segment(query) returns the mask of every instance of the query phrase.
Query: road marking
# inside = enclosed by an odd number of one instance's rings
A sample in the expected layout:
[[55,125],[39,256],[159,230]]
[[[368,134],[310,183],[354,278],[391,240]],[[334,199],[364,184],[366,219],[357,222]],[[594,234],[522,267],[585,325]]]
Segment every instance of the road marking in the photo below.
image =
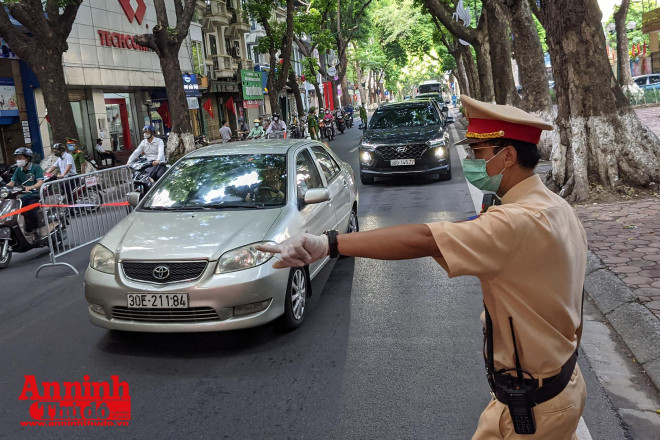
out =
[[356,147],[348,151],[348,153],[352,153],[358,150],[359,149],[359,145],[358,147]]

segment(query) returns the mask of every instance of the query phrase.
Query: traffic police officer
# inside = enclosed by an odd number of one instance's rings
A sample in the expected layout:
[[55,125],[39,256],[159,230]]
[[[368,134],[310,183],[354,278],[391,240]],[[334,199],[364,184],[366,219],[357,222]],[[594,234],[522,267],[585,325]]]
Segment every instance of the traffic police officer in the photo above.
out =
[[496,192],[503,202],[469,221],[403,225],[344,235],[331,230],[320,236],[298,234],[277,245],[260,247],[262,251],[281,253],[281,259],[273,265],[277,268],[306,265],[326,256],[344,255],[387,260],[407,259],[432,256],[451,276],[472,275],[480,279],[483,291],[485,332],[484,355],[493,398],[481,415],[473,440],[508,439],[577,439],[575,432],[585,404],[586,394],[584,381],[575,360],[581,331],[582,294],[586,265],[587,245],[585,232],[573,210],[567,202],[546,188],[534,170],[540,156],[536,145],[543,130],[552,130],[551,125],[517,108],[480,102],[465,96],[460,96],[469,120],[466,139],[458,143],[468,145],[469,157],[462,163],[467,180],[482,190]]

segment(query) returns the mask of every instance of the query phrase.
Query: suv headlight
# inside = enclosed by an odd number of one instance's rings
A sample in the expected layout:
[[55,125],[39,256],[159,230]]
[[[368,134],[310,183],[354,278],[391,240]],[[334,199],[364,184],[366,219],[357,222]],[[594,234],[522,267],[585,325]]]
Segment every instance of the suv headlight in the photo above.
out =
[[428,145],[432,148],[446,145],[446,140],[443,138],[439,138],[435,139],[432,139],[428,141]]
[[93,248],[90,255],[90,267],[101,272],[111,274],[115,274],[115,254],[105,247],[97,243]]
[[254,247],[259,244],[277,244],[271,241],[266,241],[264,242],[256,243],[241,247],[224,253],[219,259],[215,271],[216,274],[220,274],[238,271],[247,269],[261,265],[265,263],[273,257],[273,253],[263,252],[258,250]]

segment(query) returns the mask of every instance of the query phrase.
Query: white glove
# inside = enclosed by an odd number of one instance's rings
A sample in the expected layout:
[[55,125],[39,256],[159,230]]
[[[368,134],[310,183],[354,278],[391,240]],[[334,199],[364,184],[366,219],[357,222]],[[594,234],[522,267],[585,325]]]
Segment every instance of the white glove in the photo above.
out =
[[308,265],[323,258],[329,254],[329,249],[328,238],[325,234],[318,236],[305,233],[301,233],[291,237],[277,245],[258,245],[254,248],[264,252],[277,253],[281,254],[281,260],[272,265],[275,268],[284,268]]

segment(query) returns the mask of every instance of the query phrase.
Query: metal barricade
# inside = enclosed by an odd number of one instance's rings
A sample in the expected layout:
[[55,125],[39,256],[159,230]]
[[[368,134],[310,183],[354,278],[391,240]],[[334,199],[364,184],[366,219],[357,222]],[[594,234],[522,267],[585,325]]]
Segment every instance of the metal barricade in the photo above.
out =
[[35,274],[37,278],[40,271],[46,267],[62,265],[71,268],[77,275],[78,271],[70,263],[56,261],[59,257],[96,241],[103,237],[111,228],[130,213],[132,209],[127,203],[127,194],[134,190],[132,171],[127,165],[101,170],[82,175],[50,181],[43,184],[40,190],[40,203],[45,226],[40,234],[48,236],[51,263],[40,265]]

